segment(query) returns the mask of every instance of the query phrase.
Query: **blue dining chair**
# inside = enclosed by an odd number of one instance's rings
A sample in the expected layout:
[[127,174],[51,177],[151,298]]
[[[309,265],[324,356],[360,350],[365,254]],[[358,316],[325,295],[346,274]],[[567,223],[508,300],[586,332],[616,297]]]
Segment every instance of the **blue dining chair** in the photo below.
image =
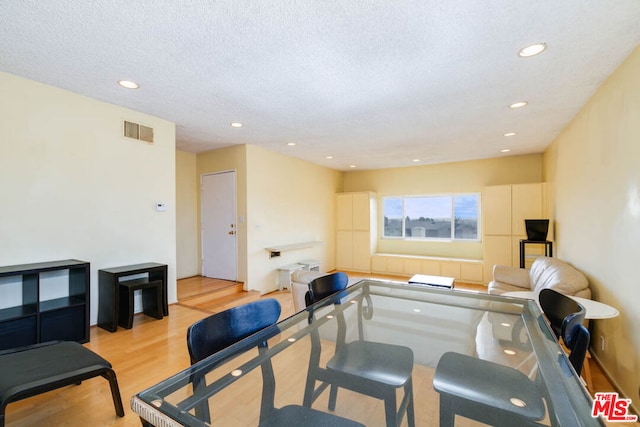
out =
[[[187,345],[192,365],[264,329],[276,324],[281,312],[281,307],[277,300],[269,298],[256,301],[241,305],[207,317],[191,325],[187,331]],[[263,380],[263,390],[260,414],[260,426],[283,426],[296,425],[303,421],[305,426],[322,427],[336,426],[353,427],[363,427],[362,424],[330,414],[297,405],[290,405],[280,408],[274,408],[275,394],[275,378],[270,358],[267,357],[261,365]],[[205,400],[202,405],[195,406],[196,416],[210,423],[209,403]],[[204,374],[191,378],[194,385],[194,394],[206,387]],[[267,341],[269,334],[257,344],[258,349],[261,354],[266,353],[268,346]]]
[[[303,405],[309,407],[326,388],[330,385],[329,410],[335,410],[338,388],[344,388],[383,400],[385,404],[385,418],[387,427],[399,426],[406,412],[409,427],[415,426],[412,383],[413,351],[408,347],[368,341],[361,339],[345,343],[346,322],[341,309],[337,312],[338,331],[335,354],[327,363],[325,368],[320,367],[319,362],[321,350],[321,343],[317,328],[311,332],[312,347]],[[344,273],[339,272],[320,277],[309,283],[310,288],[305,297],[312,321],[314,304],[324,300],[326,304],[340,304],[340,300],[348,284],[348,276]],[[398,409],[396,391],[400,387],[404,388],[404,396]],[[317,380],[321,384],[316,388]]]

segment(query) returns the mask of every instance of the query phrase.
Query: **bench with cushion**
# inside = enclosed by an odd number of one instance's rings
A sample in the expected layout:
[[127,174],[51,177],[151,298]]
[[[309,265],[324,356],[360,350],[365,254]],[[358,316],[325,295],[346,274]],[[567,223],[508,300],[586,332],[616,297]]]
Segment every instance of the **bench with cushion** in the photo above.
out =
[[116,377],[110,363],[95,353],[76,342],[66,341],[56,341],[0,351],[0,427],[4,426],[6,406],[10,403],[69,385],[79,384],[84,380],[98,376],[102,376],[109,381],[114,405],[118,416],[125,416]]

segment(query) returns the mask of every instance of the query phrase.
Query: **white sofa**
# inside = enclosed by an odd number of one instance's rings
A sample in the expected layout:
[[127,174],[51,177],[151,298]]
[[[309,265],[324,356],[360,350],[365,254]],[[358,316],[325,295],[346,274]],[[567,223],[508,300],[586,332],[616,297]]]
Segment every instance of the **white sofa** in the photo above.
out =
[[537,257],[529,269],[524,269],[496,264],[493,269],[493,279],[488,286],[488,293],[493,294],[501,294],[506,292],[523,291],[539,291],[545,288],[551,288],[563,294],[590,299],[591,295],[588,281],[584,274],[565,262],[556,258],[544,257]]

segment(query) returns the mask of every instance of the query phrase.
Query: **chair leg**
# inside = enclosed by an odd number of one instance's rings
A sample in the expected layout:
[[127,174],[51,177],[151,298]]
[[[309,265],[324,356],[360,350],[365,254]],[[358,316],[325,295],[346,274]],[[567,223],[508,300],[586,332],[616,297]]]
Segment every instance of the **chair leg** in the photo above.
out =
[[407,421],[409,427],[415,427],[415,417],[413,397],[412,378],[410,377],[404,387],[405,396],[408,400],[407,409]]
[[332,384],[330,388],[330,392],[328,408],[333,411],[335,410],[336,405],[338,388],[337,386]]
[[455,414],[453,410],[453,404],[452,400],[448,398],[444,395],[440,394],[440,412],[439,416],[440,420],[440,427],[454,427],[454,422]]
[[140,422],[141,420],[142,427],[154,427],[151,423],[141,417],[140,418]]
[[311,331],[311,350],[308,370],[303,401],[303,406],[307,407],[311,407],[314,400],[316,379],[319,368],[320,352],[320,339],[317,330]]
[[385,411],[386,427],[396,427],[399,425],[399,421],[397,411],[396,392],[393,388],[390,393],[388,393],[384,400],[385,404]]
[[109,381],[113,401],[116,413],[118,416],[123,417],[124,415],[124,410],[119,389],[115,372],[111,369],[107,369],[101,376]]

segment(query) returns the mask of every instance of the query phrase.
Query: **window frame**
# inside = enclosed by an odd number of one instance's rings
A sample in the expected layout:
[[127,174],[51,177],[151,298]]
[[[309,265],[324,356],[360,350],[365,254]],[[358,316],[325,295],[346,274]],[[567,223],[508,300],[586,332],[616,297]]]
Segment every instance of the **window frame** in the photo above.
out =
[[[380,196],[380,238],[391,240],[414,241],[439,242],[482,242],[482,232],[481,228],[482,220],[482,196],[481,192],[462,192],[460,193],[417,194],[413,195],[390,195]],[[449,197],[451,201],[451,237],[422,237],[406,236],[406,221],[407,215],[405,209],[406,204],[404,199],[415,198],[436,198]],[[477,238],[455,238],[455,197],[474,196],[477,198]],[[385,235],[385,199],[401,199],[402,211],[401,219],[402,223],[402,236],[389,236]]]

